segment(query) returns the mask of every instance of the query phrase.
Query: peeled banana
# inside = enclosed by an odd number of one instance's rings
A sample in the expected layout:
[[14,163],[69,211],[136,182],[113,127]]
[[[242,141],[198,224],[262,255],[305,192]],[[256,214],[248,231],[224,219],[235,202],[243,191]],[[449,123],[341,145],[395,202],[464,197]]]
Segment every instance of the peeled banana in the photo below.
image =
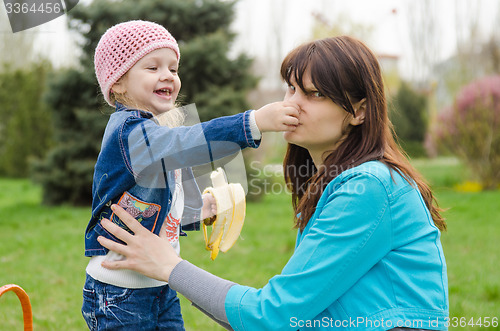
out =
[[206,223],[202,222],[204,237],[207,250],[211,251],[211,259],[214,261],[220,251],[225,252],[231,248],[239,237],[244,223],[246,208],[245,193],[240,183],[228,183],[224,170],[220,167],[210,175],[213,186],[205,189],[203,193],[210,193],[215,199],[217,207],[217,214],[215,220],[212,225],[212,230],[209,236]]

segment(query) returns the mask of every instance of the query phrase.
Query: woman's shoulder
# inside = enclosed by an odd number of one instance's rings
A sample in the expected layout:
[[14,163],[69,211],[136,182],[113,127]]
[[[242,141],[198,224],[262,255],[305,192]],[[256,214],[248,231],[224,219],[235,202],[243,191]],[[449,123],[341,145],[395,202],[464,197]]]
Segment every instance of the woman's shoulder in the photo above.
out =
[[403,179],[399,173],[380,161],[374,160],[376,161],[369,161],[343,171],[329,184],[330,188],[335,190],[347,185],[365,185],[365,187],[373,187],[374,189],[378,188],[386,190],[388,193],[392,191],[403,185],[409,184]]
[[387,165],[379,161],[369,161],[363,163],[359,165],[348,169],[340,173],[337,180],[344,181],[351,180],[355,178],[377,179],[385,183],[388,179],[390,180],[392,175],[391,170]]
[[336,187],[349,186],[362,184],[365,189],[384,190],[388,195],[392,196],[397,192],[402,190],[406,191],[411,189],[412,185],[397,171],[380,161],[369,161],[344,171],[332,181],[334,188]]

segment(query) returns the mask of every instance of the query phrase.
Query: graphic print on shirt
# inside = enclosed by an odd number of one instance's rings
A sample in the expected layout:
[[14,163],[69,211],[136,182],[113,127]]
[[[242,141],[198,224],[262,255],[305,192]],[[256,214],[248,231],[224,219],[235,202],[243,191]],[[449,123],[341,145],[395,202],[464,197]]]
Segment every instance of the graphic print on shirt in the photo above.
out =
[[174,171],[175,177],[175,189],[173,193],[171,206],[168,214],[165,219],[165,229],[167,237],[171,244],[178,242],[179,238],[179,231],[182,214],[184,206],[184,195],[181,178],[181,170],[178,169]]
[[171,244],[172,243],[177,242],[179,239],[179,233],[178,228],[179,230],[180,219],[173,218],[171,213],[169,213],[166,218],[165,220],[166,224],[165,230],[168,238]]
[[[142,224],[151,231],[154,231],[159,213],[159,211],[161,208],[159,205],[142,201],[136,198],[129,193],[125,191],[122,196],[118,202],[118,205],[121,207],[131,215],[138,221],[142,223],[143,221],[148,220],[147,224]],[[131,233],[131,230],[117,217],[113,213],[111,218],[113,222]]]

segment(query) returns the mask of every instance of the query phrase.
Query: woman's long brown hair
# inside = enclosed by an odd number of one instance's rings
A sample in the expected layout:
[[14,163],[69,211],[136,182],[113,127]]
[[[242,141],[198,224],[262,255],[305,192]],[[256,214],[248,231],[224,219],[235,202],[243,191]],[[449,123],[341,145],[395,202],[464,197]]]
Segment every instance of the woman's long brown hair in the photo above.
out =
[[314,213],[317,203],[327,184],[343,171],[371,160],[378,160],[400,174],[412,185],[416,184],[437,227],[441,230],[446,230],[446,224],[429,186],[418,172],[409,162],[407,156],[396,143],[392,125],[388,118],[387,105],[381,71],[377,59],[370,49],[359,40],[346,36],[342,36],[314,41],[298,47],[290,52],[284,60],[281,67],[281,76],[289,84],[294,80],[304,91],[303,78],[308,69],[313,83],[320,92],[353,116],[356,116],[352,105],[364,99],[366,108],[364,122],[360,125],[347,127],[346,135],[337,148],[326,155],[323,166],[318,172],[307,149],[289,143],[283,164],[286,183],[292,193],[292,199],[295,215],[300,214],[295,220],[296,227],[303,230]]

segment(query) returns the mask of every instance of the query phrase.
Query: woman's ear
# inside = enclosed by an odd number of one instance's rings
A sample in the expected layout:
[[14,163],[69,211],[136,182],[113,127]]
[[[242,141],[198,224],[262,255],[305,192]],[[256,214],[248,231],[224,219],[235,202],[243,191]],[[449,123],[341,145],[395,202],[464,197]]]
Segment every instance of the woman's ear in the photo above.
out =
[[364,123],[366,110],[366,98],[363,98],[363,99],[354,105],[355,115],[355,117],[352,117],[350,121],[350,125],[356,126]]

